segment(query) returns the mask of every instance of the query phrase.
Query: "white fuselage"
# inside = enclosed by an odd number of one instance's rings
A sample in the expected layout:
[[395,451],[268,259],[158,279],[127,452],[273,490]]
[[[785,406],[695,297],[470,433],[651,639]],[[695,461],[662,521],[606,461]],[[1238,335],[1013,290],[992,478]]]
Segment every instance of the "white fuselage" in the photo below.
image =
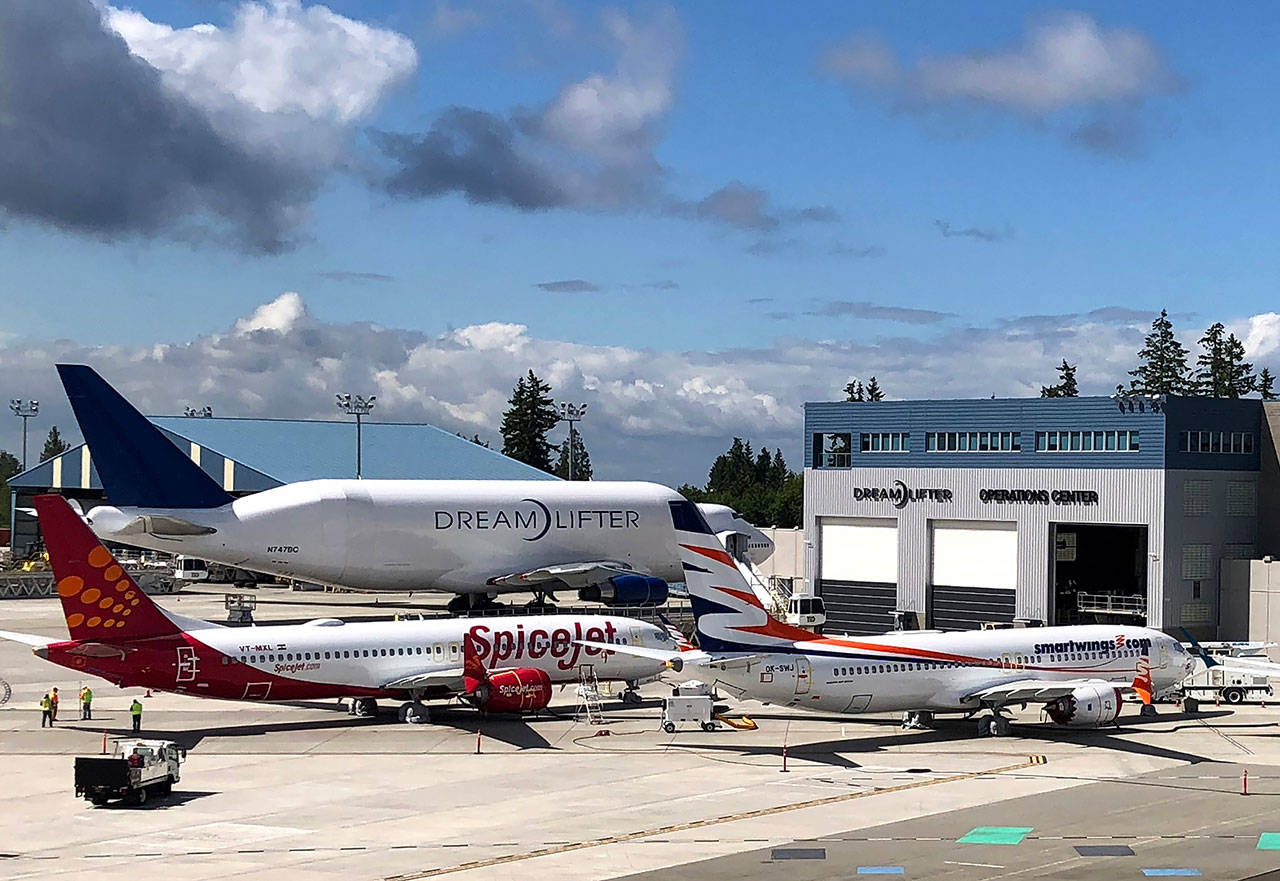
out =
[[[176,666],[176,681],[165,689],[235,699],[288,699],[296,695],[404,690],[389,683],[435,673],[462,672],[465,635],[471,634],[482,664],[489,670],[528,668],[544,671],[553,683],[578,682],[581,665],[591,665],[598,680],[635,681],[655,676],[665,668],[659,661],[586,648],[578,640],[651,647],[672,646],[671,638],[662,627],[632,619],[610,616],[551,615],[538,616],[347,623],[326,618],[300,625],[189,630],[186,641],[196,646],[191,664]],[[206,646],[217,654],[205,656],[199,646]]]
[[[759,659],[746,665],[712,664],[717,683],[735,696],[817,711],[853,714],[900,711],[966,711],[978,707],[974,693],[1006,683],[1030,679],[1049,681],[1095,680],[1126,687],[1148,671],[1156,694],[1169,688],[1188,674],[1193,660],[1176,640],[1158,631],[1130,626],[1093,625],[947,633],[906,632],[866,637],[817,637],[811,642],[796,642],[793,649],[740,653]],[[690,668],[693,674],[705,679],[705,667]]]
[[[460,593],[497,592],[504,589],[486,584],[493,577],[580,562],[607,561],[672,582],[682,579],[668,502],[682,499],[666,486],[639,482],[340,480],[303,481],[260,492],[214,509],[148,509],[101,506],[89,511],[89,523],[100,538],[204,559],[279,576],[368,590],[439,590]],[[156,522],[167,517],[215,530],[208,534],[163,534],[140,526],[149,516]]]

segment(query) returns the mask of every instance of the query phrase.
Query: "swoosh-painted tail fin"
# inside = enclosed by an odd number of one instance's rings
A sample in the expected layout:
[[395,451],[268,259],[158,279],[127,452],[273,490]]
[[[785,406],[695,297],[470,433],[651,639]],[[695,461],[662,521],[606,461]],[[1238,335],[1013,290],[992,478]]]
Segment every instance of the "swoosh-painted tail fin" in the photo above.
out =
[[672,501],[670,505],[679,551],[695,619],[699,648],[708,652],[762,651],[816,638],[812,632],[782,622],[772,617],[695,505],[687,501]]
[[1203,660],[1207,667],[1214,667],[1219,665],[1219,662],[1206,650],[1200,644],[1187,630],[1185,627],[1180,627],[1181,632],[1191,645],[1194,652]]
[[107,496],[115,506],[158,508],[213,508],[229,503],[231,496],[91,368],[84,365],[58,364],[57,369]]
[[34,501],[70,636],[77,641],[121,642],[176,634],[182,631],[142,590],[60,495],[38,495]]

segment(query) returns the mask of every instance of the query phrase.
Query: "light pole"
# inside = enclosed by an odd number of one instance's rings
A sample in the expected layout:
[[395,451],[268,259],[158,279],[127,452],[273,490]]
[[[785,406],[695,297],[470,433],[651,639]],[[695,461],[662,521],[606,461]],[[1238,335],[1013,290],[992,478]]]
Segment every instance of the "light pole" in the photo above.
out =
[[357,479],[362,479],[361,468],[361,451],[362,437],[361,433],[362,417],[369,414],[373,410],[377,395],[372,395],[367,398],[360,395],[342,394],[336,394],[338,408],[347,414],[355,416],[357,427],[357,442],[356,473]]
[[39,402],[35,400],[11,399],[9,406],[13,413],[21,418],[23,427],[22,440],[22,469],[26,471],[27,459],[27,434],[28,420],[39,413]]
[[582,420],[588,408],[588,404],[584,403],[577,405],[565,402],[561,402],[559,406],[561,415],[558,421],[568,422],[569,426],[569,443],[568,478],[571,482],[574,478],[574,457],[575,423]]
[[184,414],[186,417],[213,418],[213,410],[211,406],[206,405],[200,408],[185,407]]

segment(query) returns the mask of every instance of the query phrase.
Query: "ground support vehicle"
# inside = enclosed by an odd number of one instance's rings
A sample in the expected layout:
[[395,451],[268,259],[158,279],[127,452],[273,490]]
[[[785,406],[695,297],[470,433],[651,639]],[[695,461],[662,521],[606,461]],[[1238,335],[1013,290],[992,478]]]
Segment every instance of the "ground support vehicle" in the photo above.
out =
[[150,797],[169,794],[180,778],[180,766],[187,752],[172,741],[133,739],[117,739],[111,755],[77,757],[75,763],[75,794],[100,806],[112,799],[121,799],[130,804],[143,805]]

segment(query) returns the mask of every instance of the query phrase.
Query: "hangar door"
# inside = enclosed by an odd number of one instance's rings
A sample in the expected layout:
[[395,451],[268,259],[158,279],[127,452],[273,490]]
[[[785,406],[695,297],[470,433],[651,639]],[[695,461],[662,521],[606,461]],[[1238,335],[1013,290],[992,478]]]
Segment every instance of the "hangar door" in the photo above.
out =
[[930,627],[943,630],[979,629],[984,622],[1012,622],[1014,617],[1017,567],[1017,532],[1015,523],[968,521],[934,521],[931,533]]
[[876,518],[821,518],[819,522],[819,592],[823,599],[827,616],[826,631],[856,634],[882,633],[892,628],[892,614],[897,604],[898,550],[897,520]]

